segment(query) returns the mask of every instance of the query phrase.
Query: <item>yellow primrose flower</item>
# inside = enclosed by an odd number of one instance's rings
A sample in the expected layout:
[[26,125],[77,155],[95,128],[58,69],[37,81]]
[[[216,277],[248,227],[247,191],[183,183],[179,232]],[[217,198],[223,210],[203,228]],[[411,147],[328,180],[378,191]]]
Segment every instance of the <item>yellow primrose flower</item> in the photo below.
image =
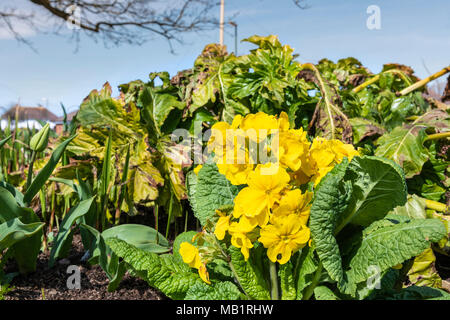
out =
[[275,130],[279,129],[278,121],[275,116],[267,114],[263,112],[259,112],[255,114],[248,114],[242,121],[240,126],[242,130],[247,130],[251,129],[256,130],[256,140],[258,143],[264,140],[271,133]]
[[248,238],[247,234],[253,230],[252,226],[244,222],[238,221],[240,222],[232,222],[229,228],[229,232],[231,236],[231,244],[235,247],[240,248],[245,260],[247,261],[249,257],[249,249],[253,247],[252,241]]
[[313,169],[315,171],[311,179],[316,186],[320,181],[328,172],[332,170],[334,166],[342,161],[344,157],[347,157],[350,162],[353,156],[359,155],[352,145],[344,143],[338,140],[329,140],[322,138],[318,137],[313,140],[310,151],[310,156]]
[[306,160],[306,156],[309,151],[310,144],[306,137],[306,132],[304,132],[302,128],[298,130],[291,130],[284,132],[280,132],[279,144],[280,146],[279,151],[279,156],[280,162],[284,167],[288,167],[294,172],[300,169],[302,162]]
[[333,145],[333,149],[336,155],[336,162],[339,163],[343,160],[344,157],[347,157],[350,162],[354,156],[359,156],[359,151],[355,150],[353,145],[349,144],[344,144],[342,141],[338,140],[332,140]]
[[210,284],[208,272],[206,268],[206,264],[201,262],[199,252],[197,248],[191,244],[187,242],[183,242],[180,246],[179,252],[184,262],[189,265],[189,267],[197,269],[200,277],[206,283]]
[[184,262],[189,265],[189,267],[198,269],[201,265],[201,263],[198,249],[194,246],[191,244],[187,242],[182,242],[180,246],[179,252],[182,257]]
[[278,207],[274,210],[271,222],[280,217],[285,216],[292,214],[298,215],[300,219],[302,224],[306,225],[310,214],[310,209],[313,193],[308,191],[302,194],[301,189],[296,189],[288,191],[281,199]]
[[258,240],[263,244],[265,248],[268,248],[267,254],[269,259],[273,262],[277,261],[281,264],[288,262],[292,254],[307,244],[310,237],[310,230],[302,222],[301,217],[295,214],[290,214],[292,215],[283,216],[276,219],[274,224],[269,224],[262,228],[260,232],[260,237]]
[[222,212],[218,210],[216,210],[216,214],[217,212],[220,216],[215,226],[214,233],[215,234],[217,239],[219,240],[223,240],[225,236],[226,231],[230,228],[230,223],[231,215],[226,215]]
[[264,165],[258,165],[255,170],[248,175],[248,186],[241,190],[234,200],[235,207],[233,213],[234,217],[239,218],[242,214],[250,218],[256,218],[260,226],[266,224],[269,218],[269,209],[271,209],[275,202],[279,200],[281,191],[285,189],[289,183],[290,177],[286,170],[279,166],[275,174],[264,174],[264,169],[269,170],[271,163]]
[[283,112],[280,113],[278,121],[278,127],[281,132],[284,132],[289,130],[290,126],[289,119],[287,113],[283,111]]
[[194,172],[197,176],[202,167],[202,165],[197,165],[194,170]]
[[210,284],[211,284],[210,280],[209,279],[209,274],[206,267],[206,264],[201,264],[201,265],[198,269],[198,273],[200,277],[205,283]]
[[240,115],[235,116],[231,125],[226,122],[220,121],[222,122],[216,122],[211,128],[211,136],[208,142],[208,146],[210,151],[216,148],[216,152],[225,146],[227,141],[227,130],[234,129],[232,130],[238,129],[242,121],[242,116]]

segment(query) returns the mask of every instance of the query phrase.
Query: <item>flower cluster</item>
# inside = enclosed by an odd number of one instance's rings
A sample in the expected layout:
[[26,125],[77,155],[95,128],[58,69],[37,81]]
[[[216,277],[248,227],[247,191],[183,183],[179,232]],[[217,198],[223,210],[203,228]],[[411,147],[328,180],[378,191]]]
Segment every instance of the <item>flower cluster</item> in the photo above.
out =
[[[234,185],[244,185],[234,200],[234,207],[232,211],[224,212],[217,210],[218,218],[214,228],[214,235],[219,241],[224,239],[229,235],[230,244],[240,249],[247,261],[256,240],[267,249],[267,255],[270,260],[282,264],[288,262],[292,255],[310,241],[310,231],[307,225],[309,217],[312,195],[311,189],[338,163],[346,157],[350,160],[359,153],[350,145],[337,140],[329,140],[317,137],[311,143],[303,129],[292,129],[287,114],[283,112],[278,117],[261,112],[244,116],[236,116],[231,125],[221,121],[212,126],[212,134],[208,144],[209,150],[213,151],[214,159],[220,172]],[[196,167],[196,174],[202,167]]]
[[[231,125],[224,122],[218,122],[212,127],[213,133],[208,145],[214,150],[215,160],[220,171],[233,185],[247,184],[234,199],[234,211],[229,215],[219,212],[219,217],[214,232],[218,240],[223,240],[227,232],[231,237],[231,245],[240,248],[245,259],[249,258],[249,251],[257,239],[268,249],[267,254],[272,262],[286,263],[294,253],[309,242],[310,232],[307,226],[312,195],[309,191],[302,192],[299,187],[311,181],[315,185],[338,163],[345,157],[350,158],[359,154],[351,145],[345,144],[338,140],[328,140],[316,137],[311,143],[302,129],[291,129],[287,114],[283,112],[277,117],[260,112],[242,117],[236,116]],[[261,149],[268,154],[269,163],[261,161]],[[251,144],[257,144],[252,152]],[[277,140],[272,137],[278,134]],[[214,134],[215,129],[220,134]]]

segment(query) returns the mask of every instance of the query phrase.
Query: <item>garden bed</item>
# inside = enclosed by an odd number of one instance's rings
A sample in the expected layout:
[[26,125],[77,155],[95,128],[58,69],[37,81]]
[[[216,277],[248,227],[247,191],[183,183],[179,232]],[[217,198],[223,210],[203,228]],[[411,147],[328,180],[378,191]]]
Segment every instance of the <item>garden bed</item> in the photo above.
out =
[[[53,268],[48,268],[48,262],[49,254],[41,252],[38,259],[36,272],[26,275],[19,275],[15,277],[11,284],[12,290],[5,295],[5,300],[156,300],[167,299],[164,295],[157,290],[150,288],[145,281],[126,275],[116,291],[112,292],[107,292],[108,279],[105,273],[99,265],[91,266],[86,262],[81,261],[84,251],[80,235],[74,235],[72,248],[68,257],[57,262]],[[76,265],[80,267],[81,275],[81,290],[72,289],[68,289],[66,283],[70,274],[66,273],[68,265]],[[7,272],[12,272],[18,270],[14,263],[10,263],[7,267]]]

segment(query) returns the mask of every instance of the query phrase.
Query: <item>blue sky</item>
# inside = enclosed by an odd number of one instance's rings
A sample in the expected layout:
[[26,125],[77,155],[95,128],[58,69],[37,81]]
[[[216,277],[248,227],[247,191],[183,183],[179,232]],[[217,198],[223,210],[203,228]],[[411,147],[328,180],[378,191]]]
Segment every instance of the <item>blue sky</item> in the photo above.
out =
[[[420,78],[430,75],[424,66],[433,73],[450,64],[450,0],[398,0],[394,1],[358,0],[306,0],[310,7],[306,10],[300,10],[289,0],[226,0],[226,13],[229,17],[237,13],[236,20],[240,39],[256,34],[261,35],[277,34],[282,43],[291,45],[299,55],[300,62],[315,62],[325,57],[335,60],[353,55],[373,72],[380,72],[383,63],[398,62],[413,67]],[[66,38],[49,34],[28,33],[27,40],[32,41],[38,53],[12,39],[0,30],[0,106],[8,107],[12,103],[19,101],[24,105],[44,104],[57,115],[62,113],[59,103],[63,102],[68,110],[75,110],[83,99],[92,89],[99,88],[108,80],[113,87],[137,79],[147,80],[150,72],[167,70],[173,76],[177,71],[191,67],[196,57],[205,45],[212,42],[218,42],[219,30],[184,36],[185,45],[175,45],[176,54],[170,54],[167,42],[163,39],[156,39],[141,46],[123,46],[107,48],[101,42],[97,43],[83,36],[79,50],[75,52],[75,44]],[[369,16],[366,12],[368,5],[379,5],[381,12],[381,30],[369,30],[366,26],[366,21]],[[233,31],[230,27],[224,37],[229,51],[234,51],[234,38]],[[243,54],[254,46],[239,42],[238,53]]]

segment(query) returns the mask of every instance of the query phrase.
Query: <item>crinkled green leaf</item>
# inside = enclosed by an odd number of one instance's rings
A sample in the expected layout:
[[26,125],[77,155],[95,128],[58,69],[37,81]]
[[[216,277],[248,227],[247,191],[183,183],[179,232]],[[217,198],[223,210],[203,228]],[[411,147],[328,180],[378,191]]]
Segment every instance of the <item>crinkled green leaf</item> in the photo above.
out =
[[344,273],[342,267],[341,257],[337,241],[334,235],[337,221],[339,217],[345,210],[348,207],[351,194],[351,184],[346,183],[342,183],[345,172],[349,162],[345,160],[334,167],[320,182],[316,189],[311,209],[309,226],[311,230],[311,235],[315,245],[319,257],[325,269],[334,280],[339,281],[343,281]]
[[237,300],[241,298],[241,293],[235,284],[226,280],[225,282],[216,282],[209,285],[202,283],[198,282],[193,285],[186,293],[185,300]]
[[281,296],[282,300],[295,300],[297,295],[296,292],[296,288],[294,279],[293,268],[292,264],[290,261],[286,263],[279,266],[278,275],[279,275],[281,291]]
[[239,283],[247,296],[252,299],[263,300],[270,300],[270,293],[268,289],[268,284],[265,277],[260,268],[257,267],[257,263],[254,262],[251,254],[248,261],[245,260],[241,252],[238,248],[232,246],[229,248],[229,252],[231,259],[231,263],[233,266]]
[[350,268],[348,272],[349,276],[356,284],[366,280],[372,275],[371,266],[377,267],[380,272],[397,265],[419,254],[429,247],[432,242],[437,242],[446,236],[446,230],[444,224],[436,219],[421,219],[405,220],[405,218],[397,220],[401,216],[388,215],[385,220],[390,223],[376,228],[364,234],[359,247],[354,255],[350,260],[348,264]]
[[295,275],[297,280],[296,286],[297,300],[301,300],[303,297],[303,293],[304,289],[308,287],[312,282],[313,277],[318,267],[318,263],[316,260],[313,249],[309,247],[302,248],[299,259],[297,263],[297,270],[294,270]]
[[195,284],[202,281],[196,272],[195,272],[186,264],[181,262],[172,255],[159,255],[139,249],[134,246],[116,238],[111,238],[106,240],[107,245],[120,257],[130,265],[134,272],[147,282],[151,286],[158,289],[171,299],[184,299],[188,290]]
[[215,210],[225,205],[233,204],[233,200],[239,191],[238,187],[231,184],[226,178],[226,177],[219,172],[216,165],[207,163],[199,170],[197,182],[195,189],[195,203],[196,211],[194,212],[195,216],[199,219],[202,225],[206,224],[207,220],[216,216]]
[[332,290],[325,286],[317,286],[314,290],[314,296],[316,300],[340,300],[333,292]]
[[363,226],[368,226],[373,222],[384,217],[390,210],[406,202],[406,184],[401,170],[391,161],[379,157],[356,157],[347,165],[346,161],[338,165],[322,179],[316,190],[311,210],[310,221],[311,234],[315,244],[318,255],[325,269],[333,280],[337,281],[341,285],[347,283],[342,265],[341,253],[335,236],[348,224]]

